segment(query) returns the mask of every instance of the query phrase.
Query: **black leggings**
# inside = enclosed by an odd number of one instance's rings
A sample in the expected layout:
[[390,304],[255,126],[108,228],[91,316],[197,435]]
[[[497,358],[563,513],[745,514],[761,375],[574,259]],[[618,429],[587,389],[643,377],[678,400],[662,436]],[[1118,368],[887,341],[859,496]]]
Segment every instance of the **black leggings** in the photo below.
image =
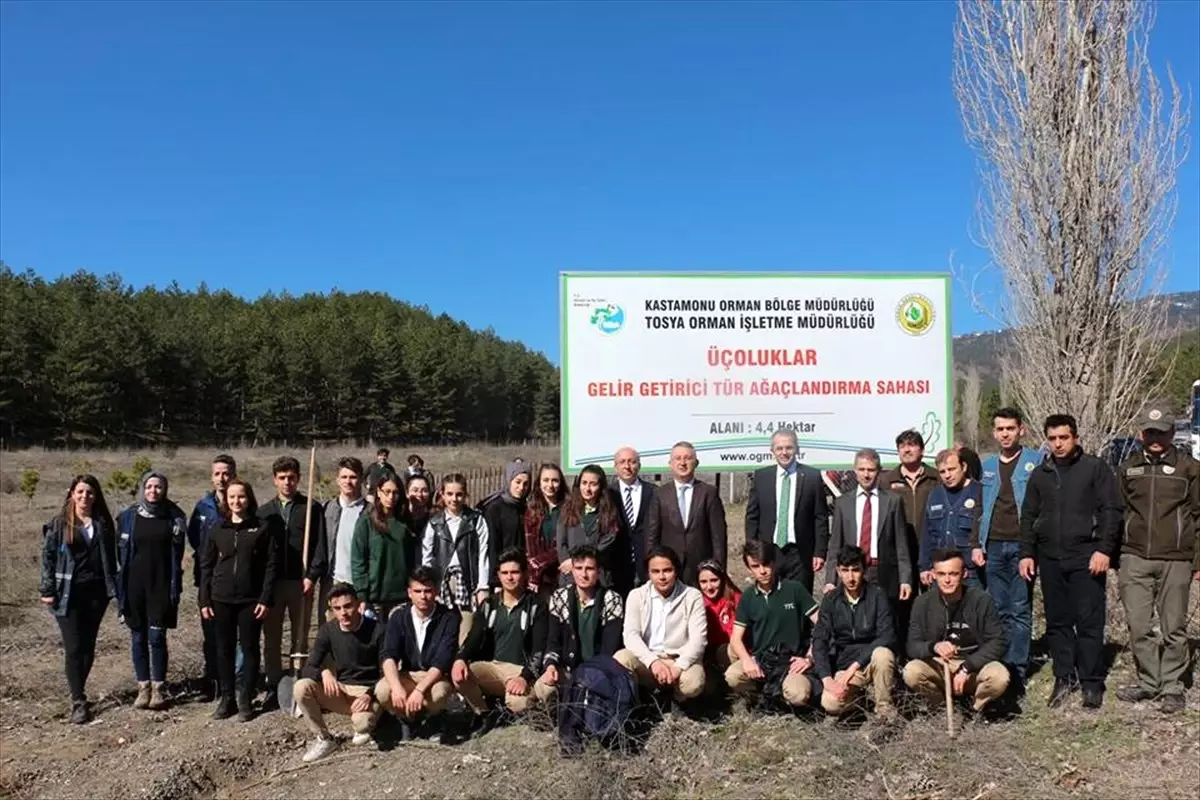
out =
[[60,628],[63,644],[66,676],[72,700],[78,702],[86,700],[85,685],[94,663],[98,632],[109,601],[104,581],[72,585],[66,615],[55,618]]
[[260,657],[259,640],[263,621],[254,617],[255,603],[229,604],[213,600],[212,604],[216,634],[217,668],[222,696],[233,697],[235,690],[235,661],[239,639],[243,655],[244,686],[253,688],[257,685]]

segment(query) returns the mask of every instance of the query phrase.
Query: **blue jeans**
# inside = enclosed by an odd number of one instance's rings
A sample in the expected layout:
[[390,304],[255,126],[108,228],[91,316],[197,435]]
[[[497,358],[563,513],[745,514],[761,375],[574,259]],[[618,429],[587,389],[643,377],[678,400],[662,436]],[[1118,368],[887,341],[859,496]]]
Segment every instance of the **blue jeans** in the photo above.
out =
[[165,628],[145,627],[138,629],[131,629],[131,652],[136,680],[140,682],[150,681],[159,682],[165,681],[168,661],[167,632]]
[[1008,639],[1008,646],[1004,661],[1023,681],[1029,666],[1032,620],[1030,596],[1030,585],[1019,575],[1020,547],[1018,542],[988,542],[986,568],[987,588],[993,599]]

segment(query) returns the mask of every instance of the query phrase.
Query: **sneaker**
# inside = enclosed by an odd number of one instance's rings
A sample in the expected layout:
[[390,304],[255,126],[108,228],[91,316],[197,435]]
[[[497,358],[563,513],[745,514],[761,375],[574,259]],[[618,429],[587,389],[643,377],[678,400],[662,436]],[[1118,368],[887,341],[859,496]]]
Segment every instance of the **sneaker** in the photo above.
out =
[[70,717],[70,723],[80,725],[88,723],[91,719],[91,715],[89,705],[86,701],[73,701]]
[[144,710],[149,707],[151,700],[151,687],[149,681],[138,681],[138,692],[133,704],[134,709]]
[[308,763],[316,761],[325,757],[337,749],[338,745],[337,741],[331,738],[319,737],[313,743],[302,758],[303,762]]
[[1165,714],[1173,714],[1181,712],[1186,709],[1186,702],[1183,694],[1170,694],[1163,696],[1160,702],[1160,711]]
[[374,740],[372,734],[363,732],[359,733],[355,733],[351,740],[351,744],[355,746],[363,746],[373,744]]
[[1116,695],[1119,700],[1130,703],[1139,703],[1154,699],[1155,693],[1146,689],[1139,685],[1122,686],[1117,689]]

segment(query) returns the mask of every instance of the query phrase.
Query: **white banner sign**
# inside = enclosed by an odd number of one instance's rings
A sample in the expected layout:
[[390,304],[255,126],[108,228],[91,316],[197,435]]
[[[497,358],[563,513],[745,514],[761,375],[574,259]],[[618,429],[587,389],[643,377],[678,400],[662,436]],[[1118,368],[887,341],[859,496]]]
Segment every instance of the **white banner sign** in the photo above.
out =
[[646,273],[562,273],[562,443],[564,467],[575,470],[590,463],[610,464],[616,449],[628,445],[640,451],[643,467],[665,469],[673,443],[689,440],[697,449],[703,470],[748,470],[770,462],[769,439],[779,429],[795,430],[802,462],[821,468],[846,468],[859,448],[876,448],[886,461],[894,460],[896,434],[911,427],[923,433],[930,453],[947,446],[952,437],[952,371],[948,276],[931,274]]

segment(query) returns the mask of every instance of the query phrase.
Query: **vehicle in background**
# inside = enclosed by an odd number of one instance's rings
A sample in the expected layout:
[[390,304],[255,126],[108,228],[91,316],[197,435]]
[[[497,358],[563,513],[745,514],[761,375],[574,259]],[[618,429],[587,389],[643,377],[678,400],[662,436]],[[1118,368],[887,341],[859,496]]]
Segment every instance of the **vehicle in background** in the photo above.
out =
[[1119,466],[1128,458],[1141,450],[1141,442],[1135,437],[1118,437],[1109,441],[1099,452],[1099,457],[1106,461],[1114,471],[1118,470]]
[[1191,418],[1181,418],[1176,420],[1173,438],[1173,444],[1177,447],[1190,452],[1192,439],[1191,426]]

